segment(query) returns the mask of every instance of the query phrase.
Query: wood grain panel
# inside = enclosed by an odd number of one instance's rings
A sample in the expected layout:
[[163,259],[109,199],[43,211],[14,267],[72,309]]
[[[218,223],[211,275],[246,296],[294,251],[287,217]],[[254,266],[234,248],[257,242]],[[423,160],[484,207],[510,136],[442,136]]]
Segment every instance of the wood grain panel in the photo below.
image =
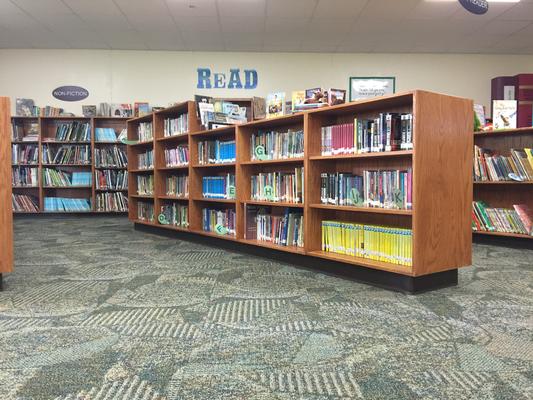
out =
[[6,97],[0,97],[0,273],[7,273],[13,270],[14,253],[13,248],[13,224],[12,201],[11,197],[12,193],[11,184],[12,186],[11,153],[10,105],[10,100]]

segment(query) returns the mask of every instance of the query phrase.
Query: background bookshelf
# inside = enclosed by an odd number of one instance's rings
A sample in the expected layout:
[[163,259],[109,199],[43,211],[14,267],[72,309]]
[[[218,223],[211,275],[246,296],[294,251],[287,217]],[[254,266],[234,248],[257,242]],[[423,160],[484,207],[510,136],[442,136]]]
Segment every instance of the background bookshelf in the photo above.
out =
[[[111,210],[98,201],[108,196],[118,196],[123,193],[123,201],[127,201],[127,190],[117,189],[96,184],[98,176],[105,175],[112,171],[124,171],[123,174],[127,174],[127,164],[120,167],[96,163],[95,156],[96,151],[108,148],[122,149],[125,155],[126,147],[123,143],[116,141],[111,142],[96,139],[95,129],[103,128],[112,129],[117,137],[126,126],[127,118],[97,117],[92,118],[80,117],[23,117],[15,116],[11,118],[12,128],[12,153],[17,153],[17,149],[23,150],[34,146],[37,156],[29,162],[18,159],[14,160],[12,155],[12,168],[13,174],[25,168],[30,168],[34,170],[36,179],[29,183],[23,184],[13,181],[13,191],[20,203],[26,205],[24,210],[14,210],[15,214],[87,212],[125,213],[124,206],[128,205],[123,203],[121,211]],[[45,210],[45,203],[49,198],[80,199],[88,200],[90,207],[85,210],[61,211]],[[74,185],[51,183],[43,178],[43,174],[57,172],[72,176],[71,174],[83,175],[87,183]],[[73,124],[86,127],[85,133],[75,137],[67,138],[56,138],[58,126]],[[86,156],[76,155],[54,158],[58,153],[65,154],[69,151],[75,151]]]
[[[470,150],[473,146],[472,129],[473,114],[470,100],[422,91],[406,93],[341,105],[303,113],[210,130],[201,130],[194,112],[190,112],[188,137],[178,140],[189,143],[190,157],[188,168],[180,171],[189,175],[189,197],[178,200],[189,206],[188,227],[179,227],[158,223],[157,215],[168,200],[164,180],[170,173],[163,156],[167,140],[162,139],[157,127],[162,116],[176,111],[171,108],[128,122],[129,139],[134,139],[136,124],[153,119],[156,128],[153,142],[127,146],[130,157],[130,218],[137,226],[171,229],[239,243],[248,248],[259,248],[290,256],[292,261],[301,256],[304,263],[336,266],[351,273],[373,271],[367,281],[386,279],[386,286],[395,286],[395,281],[402,281],[403,287],[415,288],[417,282],[422,282],[429,287],[457,283],[457,268],[471,264],[470,206],[472,199],[472,159]],[[396,209],[321,204],[321,173],[347,172],[359,174],[366,170],[401,170],[412,169],[412,207]],[[376,119],[381,113],[410,113],[413,118],[412,130],[414,149],[371,153],[329,156],[321,155],[321,133],[323,127],[353,122],[355,117],[359,119]],[[412,266],[324,251],[322,240],[322,225],[328,220],[412,230]],[[283,198],[268,198],[267,202],[252,198],[251,176],[276,172],[290,173],[302,166],[304,173],[302,198],[296,204]],[[293,158],[267,159],[254,157],[250,137],[261,132],[285,132],[303,130],[304,154]],[[303,244],[297,241],[286,243],[258,240],[253,224],[258,218],[254,211],[274,221],[279,216],[294,217],[296,233],[301,225],[304,236]],[[198,161],[198,143],[207,140],[227,141],[234,138],[236,143],[236,163],[200,165]],[[202,195],[203,177],[228,174],[235,173],[235,198],[206,199]],[[235,212],[235,235],[229,234],[227,228],[217,232],[205,232],[204,207]],[[155,196],[139,197],[133,179],[137,175],[154,173]],[[135,160],[136,155],[155,144],[155,171],[138,171]],[[140,219],[137,204],[141,202],[155,205],[152,220]],[[187,109],[194,110],[194,103],[188,102]],[[303,214],[303,225],[298,224]]]
[[[533,181],[525,181],[521,182],[510,180],[504,181],[474,181],[473,197],[474,201],[484,201],[489,207],[509,209],[513,211],[513,205],[524,204],[533,210]],[[479,147],[492,150],[496,153],[505,156],[510,156],[511,149],[516,149],[533,148],[533,127],[528,128],[522,128],[481,132],[474,132],[474,144]],[[532,240],[533,236],[518,233],[494,231],[473,230],[473,235],[480,237],[497,237],[504,238],[508,240],[519,239]]]
[[[12,194],[11,185],[11,178],[12,172],[10,148],[9,140],[0,140],[0,238],[0,290],[2,285],[2,275],[12,271],[13,267],[13,219],[11,207],[10,208]],[[10,134],[10,102],[8,97],[0,97],[0,138],[7,138]]]

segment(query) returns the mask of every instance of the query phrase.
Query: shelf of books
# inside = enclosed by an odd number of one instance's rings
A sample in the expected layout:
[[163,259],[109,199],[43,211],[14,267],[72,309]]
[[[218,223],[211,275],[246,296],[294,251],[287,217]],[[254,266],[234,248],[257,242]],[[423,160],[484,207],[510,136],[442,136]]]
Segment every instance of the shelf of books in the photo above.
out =
[[[472,199],[472,134],[473,109],[471,100],[422,91],[412,92],[328,107],[295,114],[206,130],[196,118],[195,103],[189,102],[128,122],[129,140],[141,140],[145,144],[128,146],[130,181],[130,219],[136,223],[215,237],[326,263],[337,263],[352,271],[357,267],[411,279],[439,273],[457,272],[457,268],[471,264],[470,203]],[[178,118],[188,111],[187,125],[175,138],[166,140],[167,117]],[[153,124],[154,134],[141,138],[145,123]]]
[[126,118],[106,117],[16,117],[11,117],[12,127],[12,180],[13,194],[12,198],[13,210],[16,214],[74,212],[125,213],[128,209],[127,187],[128,183],[126,146],[120,141],[121,135],[125,138]]
[[481,132],[475,132],[474,137],[474,185],[472,215],[472,228],[475,235],[508,238],[533,239],[533,128],[519,128]]

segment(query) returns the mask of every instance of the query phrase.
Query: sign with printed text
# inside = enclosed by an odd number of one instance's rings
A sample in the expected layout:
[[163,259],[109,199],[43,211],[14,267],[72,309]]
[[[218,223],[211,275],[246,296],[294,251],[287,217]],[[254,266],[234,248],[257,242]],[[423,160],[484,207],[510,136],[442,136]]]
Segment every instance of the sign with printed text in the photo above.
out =
[[219,72],[215,72],[210,68],[197,68],[197,89],[244,89],[249,90],[257,88],[258,84],[258,72],[254,69],[243,69],[242,72],[240,68],[230,68],[229,71]]
[[489,4],[488,1],[484,0],[459,0],[459,3],[468,11],[472,13],[478,15],[486,14],[489,8]]
[[53,97],[59,100],[72,102],[81,100],[86,99],[89,95],[88,90],[82,87],[76,86],[62,86],[53,90],[52,93]]
[[395,77],[350,77],[350,101],[360,100],[372,98],[396,93],[395,92]]

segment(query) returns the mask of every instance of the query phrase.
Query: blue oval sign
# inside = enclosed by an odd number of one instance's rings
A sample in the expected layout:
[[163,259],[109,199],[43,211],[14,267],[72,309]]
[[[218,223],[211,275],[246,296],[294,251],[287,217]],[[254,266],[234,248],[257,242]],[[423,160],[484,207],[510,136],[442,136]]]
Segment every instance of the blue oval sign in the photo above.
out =
[[64,101],[70,101],[70,102],[83,100],[89,96],[88,90],[78,86],[62,86],[53,90],[52,95],[57,99]]
[[480,15],[484,14],[488,11],[489,5],[488,1],[484,0],[459,0],[460,3],[465,9],[474,14]]

